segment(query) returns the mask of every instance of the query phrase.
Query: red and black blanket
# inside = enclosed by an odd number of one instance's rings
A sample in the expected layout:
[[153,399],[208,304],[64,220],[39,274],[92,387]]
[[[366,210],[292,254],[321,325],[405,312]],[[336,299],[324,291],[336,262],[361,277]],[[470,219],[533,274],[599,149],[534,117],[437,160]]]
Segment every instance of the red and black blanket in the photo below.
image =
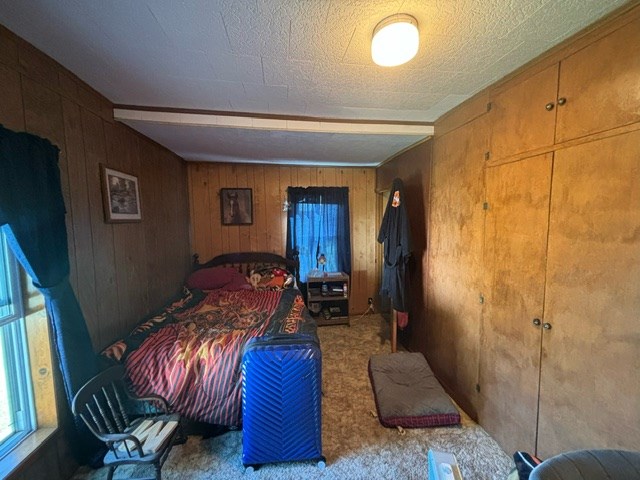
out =
[[102,353],[110,359],[124,362],[134,392],[138,395],[158,394],[167,399],[174,410],[191,420],[226,426],[241,426],[241,397],[242,379],[241,364],[244,345],[253,337],[302,332],[314,327],[308,315],[304,313],[304,302],[297,288],[276,291],[252,290],[202,292],[197,290],[187,291],[183,298],[173,303],[162,312],[145,320],[126,338],[114,344]]

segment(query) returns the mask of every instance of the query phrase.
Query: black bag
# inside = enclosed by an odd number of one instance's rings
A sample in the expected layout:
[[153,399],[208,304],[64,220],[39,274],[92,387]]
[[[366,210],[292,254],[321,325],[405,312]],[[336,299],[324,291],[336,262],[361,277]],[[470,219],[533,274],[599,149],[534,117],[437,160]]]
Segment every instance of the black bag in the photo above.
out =
[[[522,452],[518,451],[513,456],[518,476],[518,480],[528,480],[531,472],[534,468],[542,462],[540,459],[526,452]],[[511,476],[508,478],[512,478]]]

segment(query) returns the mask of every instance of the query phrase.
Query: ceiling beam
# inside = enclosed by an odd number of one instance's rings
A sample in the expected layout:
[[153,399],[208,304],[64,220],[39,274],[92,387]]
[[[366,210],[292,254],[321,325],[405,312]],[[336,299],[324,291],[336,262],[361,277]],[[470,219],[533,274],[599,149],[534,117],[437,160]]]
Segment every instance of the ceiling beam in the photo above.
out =
[[132,107],[116,106],[114,110],[114,119],[121,121],[139,121],[160,124],[213,127],[222,128],[257,129],[276,131],[319,133],[389,135],[417,135],[432,136],[434,132],[433,125],[410,122],[405,123],[364,120],[324,119],[313,119],[313,117],[266,116],[262,114],[234,114],[194,110],[180,111],[173,109],[160,109],[145,107]]

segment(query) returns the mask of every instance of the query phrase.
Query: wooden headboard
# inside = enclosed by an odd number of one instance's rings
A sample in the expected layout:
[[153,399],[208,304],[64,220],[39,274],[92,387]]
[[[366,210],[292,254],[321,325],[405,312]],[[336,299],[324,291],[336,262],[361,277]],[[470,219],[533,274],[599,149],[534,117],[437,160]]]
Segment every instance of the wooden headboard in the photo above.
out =
[[210,260],[205,263],[200,263],[198,254],[193,254],[194,264],[194,270],[205,268],[221,266],[226,267],[233,267],[237,269],[247,277],[251,270],[258,269],[264,266],[277,266],[284,268],[293,273],[299,286],[299,260],[297,256],[293,259],[288,259],[277,254],[266,252],[240,252],[219,255]]

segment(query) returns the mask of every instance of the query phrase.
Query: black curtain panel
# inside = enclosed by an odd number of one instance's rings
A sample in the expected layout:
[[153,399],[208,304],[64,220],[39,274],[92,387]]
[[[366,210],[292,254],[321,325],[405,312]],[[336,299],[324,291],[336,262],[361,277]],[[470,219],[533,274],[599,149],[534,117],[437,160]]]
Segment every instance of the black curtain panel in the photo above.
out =
[[98,366],[84,317],[69,281],[69,263],[65,217],[65,208],[62,194],[58,164],[58,148],[46,140],[28,133],[17,133],[0,126],[0,225],[14,254],[31,278],[33,283],[44,295],[55,347],[69,404],[75,394],[84,383],[98,372]]

